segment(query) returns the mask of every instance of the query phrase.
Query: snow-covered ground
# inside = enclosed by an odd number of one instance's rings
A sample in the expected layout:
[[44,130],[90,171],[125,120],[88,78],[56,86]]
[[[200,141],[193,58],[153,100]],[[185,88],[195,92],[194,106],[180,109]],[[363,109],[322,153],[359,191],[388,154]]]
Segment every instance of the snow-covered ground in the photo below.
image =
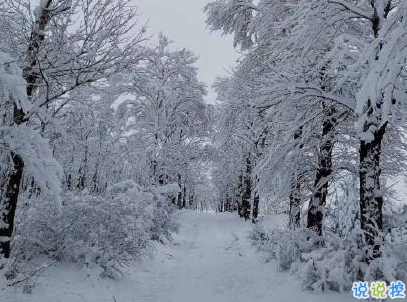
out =
[[186,212],[181,215],[181,226],[180,233],[176,235],[172,244],[158,246],[154,258],[141,263],[134,263],[130,266],[128,275],[123,280],[117,281],[101,279],[94,272],[76,268],[72,265],[59,265],[48,269],[39,279],[31,295],[22,294],[20,289],[12,289],[3,285],[0,278],[0,302],[156,302],[285,302],[327,302],[338,302],[355,301],[351,293],[345,294],[330,293],[319,295],[302,291],[298,282],[289,274],[276,272],[274,264],[262,262],[261,257],[246,237],[253,226],[239,219],[233,214],[200,214],[193,212]]

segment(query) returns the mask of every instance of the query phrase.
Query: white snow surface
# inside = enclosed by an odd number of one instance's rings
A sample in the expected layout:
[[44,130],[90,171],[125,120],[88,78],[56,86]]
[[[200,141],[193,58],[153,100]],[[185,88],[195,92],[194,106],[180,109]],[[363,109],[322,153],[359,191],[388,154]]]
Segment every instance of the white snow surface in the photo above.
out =
[[70,264],[59,264],[46,270],[38,280],[32,294],[22,294],[21,289],[6,287],[0,276],[0,297],[2,302],[150,302],[271,302],[298,302],[338,302],[355,301],[351,293],[326,293],[318,295],[301,290],[299,282],[287,273],[277,272],[273,263],[265,263],[255,248],[247,237],[252,228],[250,223],[242,221],[234,214],[219,214],[209,213],[201,214],[186,210],[181,216],[181,226],[179,234],[175,235],[172,243],[156,246],[155,257],[140,263],[132,263],[124,280],[117,281],[99,278],[95,271],[82,269]]

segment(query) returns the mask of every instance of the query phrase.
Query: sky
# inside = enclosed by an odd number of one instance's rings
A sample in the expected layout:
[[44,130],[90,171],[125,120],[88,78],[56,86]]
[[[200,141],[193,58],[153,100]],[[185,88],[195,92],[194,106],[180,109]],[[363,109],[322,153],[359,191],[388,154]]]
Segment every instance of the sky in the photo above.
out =
[[[206,28],[205,21],[205,16],[203,9],[210,0],[134,0],[139,9],[140,16],[143,22],[148,21],[148,34],[155,34],[161,31],[173,41],[178,48],[186,48],[194,52],[199,58],[198,64],[200,80],[206,83],[209,89],[218,76],[226,76],[235,64],[236,60],[239,56],[233,47],[232,36],[223,36],[217,32],[212,32]],[[216,95],[211,89],[206,100],[212,104],[216,99]]]

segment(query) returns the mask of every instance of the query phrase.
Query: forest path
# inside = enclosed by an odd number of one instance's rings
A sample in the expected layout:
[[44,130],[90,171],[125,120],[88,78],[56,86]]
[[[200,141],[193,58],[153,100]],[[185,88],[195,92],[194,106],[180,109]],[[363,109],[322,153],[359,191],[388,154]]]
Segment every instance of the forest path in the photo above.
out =
[[69,265],[60,265],[51,269],[39,279],[32,295],[5,293],[5,302],[154,302],[292,302],[327,302],[338,302],[355,301],[351,294],[329,294],[317,295],[302,291],[298,282],[288,274],[276,272],[274,263],[265,263],[247,238],[252,227],[251,223],[246,223],[233,214],[203,214],[187,211],[180,214],[181,225],[179,234],[175,235],[173,243],[158,246],[154,258],[141,263],[131,264],[128,274],[124,280],[116,281],[101,279],[91,272],[87,273]]
[[302,291],[298,282],[290,274],[277,272],[274,263],[265,263],[256,249],[252,246],[248,237],[253,225],[238,218],[236,214],[229,214],[199,213],[186,211],[181,216],[181,225],[180,232],[175,237],[172,245],[161,246],[155,258],[144,275],[138,276],[141,285],[144,289],[138,299],[133,300],[117,299],[117,302],[135,301],[140,302],[267,302],[327,302],[338,302],[355,301],[351,294],[329,294],[317,295]]

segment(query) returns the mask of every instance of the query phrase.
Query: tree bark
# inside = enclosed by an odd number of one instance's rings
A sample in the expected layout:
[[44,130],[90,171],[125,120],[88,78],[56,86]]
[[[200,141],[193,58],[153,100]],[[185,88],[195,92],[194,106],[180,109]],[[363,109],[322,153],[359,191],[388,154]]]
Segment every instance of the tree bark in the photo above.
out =
[[186,189],[186,185],[185,181],[183,187],[182,202],[182,207],[185,209],[187,205],[186,200],[187,193]]
[[366,247],[365,262],[369,263],[373,260],[381,256],[381,242],[380,235],[383,229],[383,220],[382,213],[383,199],[380,181],[381,171],[380,162],[382,142],[386,129],[387,124],[385,124],[375,132],[373,140],[368,142],[361,140],[359,153],[360,155],[360,169],[359,173],[360,189],[360,213],[361,229],[363,230]]
[[237,210],[239,217],[243,218],[242,207],[243,196],[244,192],[243,175],[243,171],[240,172],[239,178],[238,193],[236,197],[236,202]]
[[[24,162],[21,156],[11,151],[12,166],[5,189],[4,198],[2,205],[3,212],[0,224],[0,252],[5,258],[9,258],[11,250],[11,239],[14,227],[15,216],[24,169]],[[29,99],[33,97],[38,86],[40,75],[36,70],[38,65],[37,59],[41,44],[44,40],[44,35],[45,29],[51,18],[49,9],[53,0],[48,0],[41,11],[39,17],[31,34],[28,49],[28,55],[27,57],[28,67],[23,70],[23,76],[27,83],[27,96]],[[13,114],[13,121],[15,126],[19,126],[26,122],[25,114],[21,108],[18,108],[14,103]]]
[[[383,198],[380,181],[381,171],[380,159],[381,157],[382,142],[387,126],[387,122],[380,126],[381,118],[379,114],[381,110],[382,104],[381,100],[378,100],[374,103],[369,99],[366,105],[366,112],[367,118],[364,127],[364,131],[369,131],[370,128],[377,129],[373,133],[373,138],[370,142],[361,138],[359,151],[360,159],[359,171],[360,193],[360,214],[361,228],[363,232],[366,250],[365,251],[364,261],[368,264],[373,260],[381,256],[381,240],[380,236],[383,229],[383,219],[382,214]],[[378,39],[381,26],[378,11],[378,3],[372,0],[371,5],[374,11],[371,21],[375,39]],[[376,51],[375,61],[379,61],[380,51],[384,45],[381,41]],[[386,18],[391,9],[388,4],[384,9],[384,17]],[[375,105],[375,110],[372,109]]]
[[259,204],[260,198],[257,190],[256,190],[253,202],[252,217],[252,221],[253,223],[257,223],[258,219],[259,208]]
[[324,211],[328,192],[329,180],[332,173],[332,151],[334,146],[333,133],[336,121],[335,120],[335,110],[333,106],[330,106],[323,103],[324,116],[321,143],[319,154],[318,164],[314,186],[314,193],[310,200],[307,215],[307,228],[315,231],[320,236],[322,236],[323,228]]
[[289,219],[289,225],[290,229],[295,230],[299,228],[300,227],[301,209],[300,210],[301,203],[300,192],[301,188],[298,175],[297,174],[297,170],[292,179],[291,186],[290,202]]
[[251,171],[252,171],[250,155],[248,155],[246,159],[246,168],[245,175],[243,181],[243,191],[241,205],[241,215],[245,220],[249,220],[250,218],[250,214],[251,202],[250,202],[252,191]]
[[258,216],[259,212],[259,206],[260,198],[258,188],[258,177],[257,174],[254,178],[253,191],[253,196],[251,212],[252,223],[257,223]]
[[21,181],[23,175],[24,163],[21,157],[15,153],[11,153],[13,169],[9,175],[8,183],[6,188],[5,193],[4,199],[2,205],[2,214],[0,228],[0,253],[6,258],[10,258],[11,246],[11,241],[12,235],[14,228],[14,222]]
[[177,205],[180,210],[182,207],[182,181],[181,174],[178,174],[178,182],[179,190],[177,198]]
[[[298,169],[295,169],[291,181],[290,205],[289,216],[289,225],[290,229],[294,230],[300,228],[301,210],[301,182],[299,173]],[[294,134],[294,140],[297,144],[301,138],[302,134],[302,126]],[[300,151],[303,147],[303,144],[301,142],[299,147]]]

